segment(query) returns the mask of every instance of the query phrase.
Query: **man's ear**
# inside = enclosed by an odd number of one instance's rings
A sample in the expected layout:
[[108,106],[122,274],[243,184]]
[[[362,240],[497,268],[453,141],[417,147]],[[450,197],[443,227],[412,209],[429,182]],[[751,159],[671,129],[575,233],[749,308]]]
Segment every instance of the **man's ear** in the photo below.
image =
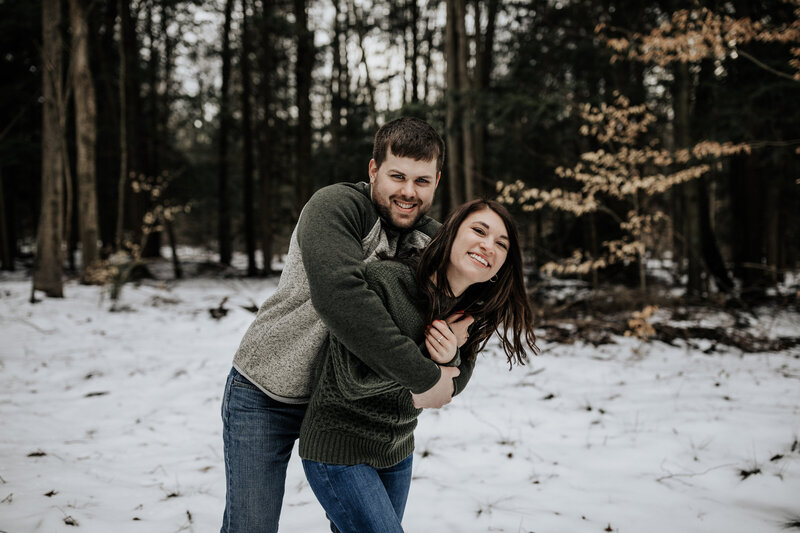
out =
[[371,159],[369,164],[369,168],[368,172],[369,172],[370,183],[373,184],[376,177],[377,177],[378,167],[377,163],[376,163],[375,159]]
[[437,174],[435,181],[435,186],[438,186],[441,176],[441,172],[440,170]]

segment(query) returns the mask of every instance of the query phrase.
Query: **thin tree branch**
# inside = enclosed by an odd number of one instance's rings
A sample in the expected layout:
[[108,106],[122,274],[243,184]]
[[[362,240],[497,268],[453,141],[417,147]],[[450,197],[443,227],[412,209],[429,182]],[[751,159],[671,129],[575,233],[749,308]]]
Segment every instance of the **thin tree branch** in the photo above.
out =
[[740,49],[737,49],[736,52],[752,62],[756,65],[765,70],[773,74],[782,78],[787,79],[795,83],[800,83],[800,80],[795,78],[791,75],[777,70],[767,65],[756,58],[750,54]]

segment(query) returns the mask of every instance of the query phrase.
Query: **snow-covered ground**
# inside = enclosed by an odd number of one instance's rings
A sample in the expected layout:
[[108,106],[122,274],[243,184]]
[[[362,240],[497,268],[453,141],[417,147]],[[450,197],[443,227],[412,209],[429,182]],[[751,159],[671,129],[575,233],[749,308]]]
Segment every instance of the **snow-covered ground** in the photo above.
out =
[[[732,349],[708,355],[696,350],[619,338],[614,346],[554,345],[541,338],[542,356],[509,372],[496,344],[482,353],[469,388],[444,409],[422,413],[418,430],[412,489],[404,523],[408,532],[469,532],[490,531],[556,533],[780,532],[787,521],[800,519],[800,348],[780,353],[744,354]],[[234,352],[253,315],[241,307],[260,302],[274,290],[276,280],[204,279],[125,286],[119,311],[112,313],[103,289],[67,283],[64,299],[29,304],[30,281],[6,278],[0,282],[0,532],[211,532],[219,529],[225,493],[219,408],[224,382]],[[291,461],[281,532],[327,531],[325,517],[308,486],[296,455]],[[751,326],[759,333],[800,336],[800,316],[788,312],[767,315]],[[214,321],[208,312],[227,296],[228,315]]]

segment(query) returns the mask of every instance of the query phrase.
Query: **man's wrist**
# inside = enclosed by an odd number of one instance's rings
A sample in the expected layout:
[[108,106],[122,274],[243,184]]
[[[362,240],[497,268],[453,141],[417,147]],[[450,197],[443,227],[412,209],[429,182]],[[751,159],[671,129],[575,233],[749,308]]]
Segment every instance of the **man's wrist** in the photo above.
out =
[[410,391],[414,394],[424,394],[432,389],[438,384],[441,379],[442,374],[441,369],[438,364],[431,362],[436,370],[435,379],[432,381],[417,389],[411,389]]

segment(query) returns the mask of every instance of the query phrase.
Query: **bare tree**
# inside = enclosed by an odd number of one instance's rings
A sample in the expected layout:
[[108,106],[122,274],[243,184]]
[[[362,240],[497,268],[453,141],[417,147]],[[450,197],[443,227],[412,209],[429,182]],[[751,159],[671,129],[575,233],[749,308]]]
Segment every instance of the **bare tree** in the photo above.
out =
[[447,20],[445,35],[446,76],[447,87],[446,94],[446,120],[445,131],[447,146],[449,197],[450,205],[444,205],[446,211],[448,207],[461,204],[464,199],[463,183],[459,178],[461,174],[461,163],[462,159],[460,118],[459,111],[459,93],[458,89],[460,80],[459,69],[458,33],[456,29],[458,15],[456,5],[459,0],[446,0]]
[[14,252],[11,246],[11,241],[7,221],[6,222],[8,212],[6,208],[2,171],[0,168],[0,268],[10,271],[14,271]]
[[128,0],[118,0],[118,11],[120,19],[120,29],[118,43],[118,48],[120,61],[119,66],[119,91],[120,113],[119,117],[120,147],[120,170],[117,189],[117,216],[115,238],[115,248],[121,251],[124,227],[126,190],[128,175],[128,146],[127,123],[127,64],[126,59],[128,46],[133,43],[128,43],[128,34],[125,21],[130,18]]
[[311,146],[312,142],[311,105],[310,96],[314,58],[314,51],[313,36],[308,27],[308,21],[306,0],[294,0],[297,47],[297,60],[295,65],[296,97],[298,112],[296,143],[297,197],[296,207],[298,213],[310,196],[312,191],[311,176]]
[[[476,31],[476,50],[474,84],[474,89],[479,101],[484,101],[489,89],[492,69],[494,64],[494,47],[499,0],[489,0],[487,8],[486,21],[486,27],[481,31]],[[489,191],[490,180],[486,175],[485,150],[487,139],[486,113],[483,112],[473,120],[473,141],[475,176],[475,196],[482,196]],[[476,21],[480,20],[479,14],[481,7],[481,0],[475,0]],[[477,109],[486,109],[479,105]]]
[[218,230],[220,262],[226,265],[230,265],[232,256],[231,242],[230,207],[228,196],[228,134],[230,127],[229,94],[231,62],[230,32],[233,4],[233,0],[226,0],[225,7],[225,14],[222,41],[222,84],[220,98],[220,120],[218,162],[218,200],[219,204],[218,215]]
[[259,64],[261,72],[261,81],[259,87],[259,98],[263,111],[263,117],[264,127],[260,128],[258,169],[259,175],[259,203],[261,246],[263,258],[263,272],[268,275],[271,271],[271,264],[273,244],[273,228],[272,224],[273,208],[272,174],[274,170],[274,159],[273,155],[274,145],[271,130],[273,92],[272,79],[274,70],[273,55],[273,30],[271,22],[273,15],[273,0],[262,0],[262,17],[260,30],[261,42],[259,58]]
[[350,18],[350,25],[355,28],[361,55],[361,64],[364,70],[364,84],[370,111],[369,120],[369,129],[374,130],[377,126],[377,121],[376,100],[375,95],[376,89],[371,77],[367,59],[368,54],[366,48],[365,39],[367,32],[367,28],[365,24],[366,17],[360,7],[356,5],[355,0],[349,0]]
[[473,103],[469,67],[469,45],[466,30],[466,0],[455,0],[454,20],[457,42],[456,47],[458,66],[458,82],[457,89],[460,94],[458,110],[460,117],[463,144],[462,149],[463,162],[462,166],[464,199],[468,201],[475,197],[474,173],[475,165],[474,161],[472,119],[474,107]]
[[62,149],[63,135],[60,123],[60,100],[63,94],[62,65],[63,42],[60,31],[61,17],[61,9],[60,0],[42,0],[42,52],[43,76],[42,166],[42,183],[41,210],[37,233],[37,248],[33,276],[33,290],[41,290],[51,297],[63,297],[62,267],[63,263],[64,201],[63,194],[64,174]]
[[253,197],[254,183],[253,137],[251,119],[252,110],[251,99],[251,79],[250,68],[251,38],[249,33],[248,16],[248,0],[242,0],[242,16],[240,65],[242,81],[241,103],[242,107],[243,149],[243,180],[244,228],[247,258],[247,272],[249,276],[254,276],[257,272],[255,261],[255,223],[254,204],[255,198]]
[[419,52],[420,40],[419,36],[420,14],[419,6],[416,0],[409,0],[408,4],[410,23],[411,39],[410,52],[409,56],[411,71],[411,102],[416,104],[419,100]]
[[98,247],[99,229],[96,184],[96,107],[94,83],[89,61],[89,46],[87,0],[70,0],[70,22],[72,42],[71,68],[75,111],[76,157],[76,165],[78,189],[78,224],[82,255],[81,268],[81,279],[86,283],[91,268],[98,258]]

